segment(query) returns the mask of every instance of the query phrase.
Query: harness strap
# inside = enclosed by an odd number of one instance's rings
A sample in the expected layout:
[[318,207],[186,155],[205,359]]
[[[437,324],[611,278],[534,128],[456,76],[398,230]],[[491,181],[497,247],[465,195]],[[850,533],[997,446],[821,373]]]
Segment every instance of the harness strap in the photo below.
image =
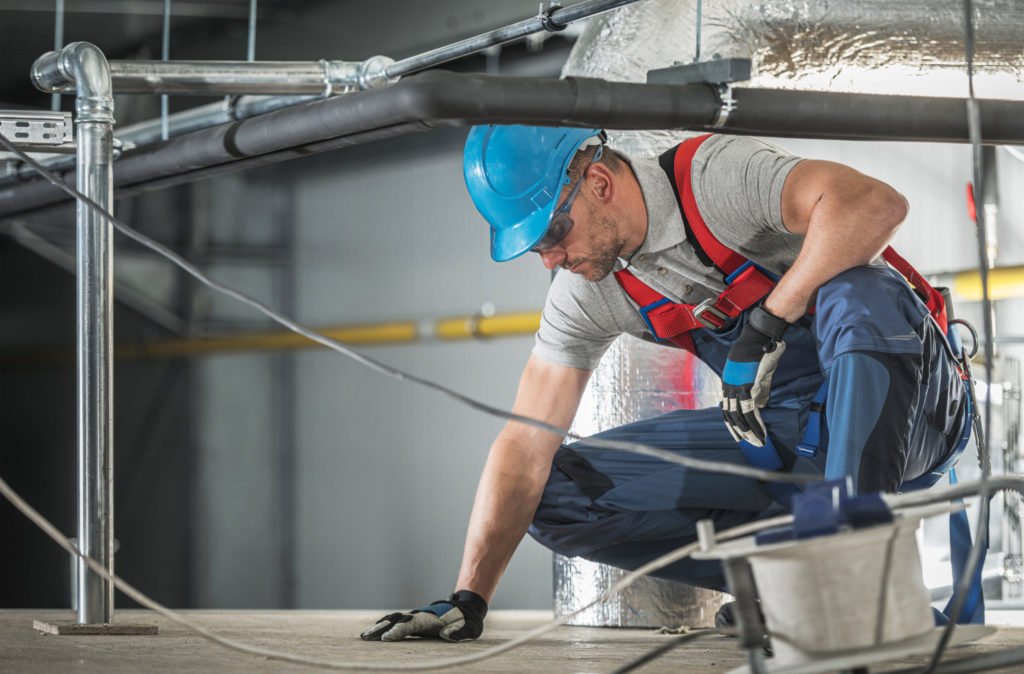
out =
[[882,254],[883,259],[898,272],[905,277],[908,282],[925,303],[930,313],[935,319],[944,334],[948,333],[948,317],[945,302],[942,293],[929,284],[925,278],[906,260],[891,247],[887,247]]
[[[774,471],[784,470],[784,464],[772,442],[770,437],[766,437],[764,446],[760,447],[751,444],[744,440],[739,440],[739,447],[747,463],[752,466],[763,470]],[[761,485],[771,498],[788,509],[794,495],[801,492],[795,484],[776,482],[762,482]]]
[[746,258],[720,242],[710,230],[699,211],[692,188],[691,179],[692,161],[698,149],[712,134],[702,136],[686,140],[679,147],[674,158],[674,170],[683,213],[699,245],[715,267],[725,275],[730,275],[746,262]]
[[[965,602],[956,621],[959,624],[984,624],[984,598],[982,590],[982,572],[988,546],[988,530],[977,533],[985,538],[978,564],[972,578],[964,578],[963,573],[967,563],[972,543],[969,521],[966,510],[961,510],[949,515],[950,553],[953,576],[953,590],[954,596],[962,583],[969,583]],[[942,612],[948,619],[952,619],[952,596]],[[949,469],[950,485],[958,484],[955,469]]]
[[821,438],[822,419],[829,389],[829,382],[827,377],[822,383],[815,395],[810,406],[810,412],[801,441],[795,447],[796,454],[813,459],[817,454],[820,446]]

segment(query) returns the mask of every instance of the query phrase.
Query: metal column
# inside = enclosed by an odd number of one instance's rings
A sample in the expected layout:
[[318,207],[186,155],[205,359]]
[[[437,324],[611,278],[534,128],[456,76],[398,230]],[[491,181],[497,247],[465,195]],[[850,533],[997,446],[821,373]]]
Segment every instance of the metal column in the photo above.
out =
[[[89,206],[78,201],[76,213],[77,233],[77,305],[78,545],[80,550],[113,574],[113,401],[112,388],[113,306],[111,223]],[[62,84],[74,82],[76,93],[77,190],[111,213],[113,202],[112,180],[113,100],[109,66],[103,53],[90,43],[78,42],[38,58],[33,68],[33,79],[42,90],[55,90]],[[79,559],[78,566],[77,624],[110,624],[113,611],[113,586]]]

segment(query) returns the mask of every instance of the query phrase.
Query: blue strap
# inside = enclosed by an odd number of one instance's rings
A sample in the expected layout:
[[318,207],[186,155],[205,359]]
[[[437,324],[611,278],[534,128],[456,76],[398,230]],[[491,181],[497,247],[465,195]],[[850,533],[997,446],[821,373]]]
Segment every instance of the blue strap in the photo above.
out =
[[[784,469],[784,464],[772,442],[770,437],[766,437],[764,446],[758,447],[744,440],[739,441],[740,449],[749,465],[763,470],[776,471]],[[770,497],[784,507],[789,508],[793,495],[800,493],[796,485],[788,483],[770,482],[761,482],[763,487]]]
[[796,446],[795,451],[798,455],[810,458],[814,458],[817,454],[820,447],[822,418],[829,388],[829,379],[825,378],[815,395],[810,406],[810,412],[801,441]]
[[[953,579],[953,589],[954,595],[964,581],[963,573],[966,566],[972,545],[969,522],[966,509],[949,515],[949,530]],[[961,624],[984,624],[984,598],[982,590],[982,572],[988,546],[988,536],[987,525],[983,525],[983,530],[978,535],[983,537],[982,549],[978,564],[972,577],[962,609],[956,623]],[[952,619],[952,597],[942,612],[948,619]],[[955,469],[951,469],[949,473],[951,485],[957,484]],[[962,499],[957,502],[963,503]]]

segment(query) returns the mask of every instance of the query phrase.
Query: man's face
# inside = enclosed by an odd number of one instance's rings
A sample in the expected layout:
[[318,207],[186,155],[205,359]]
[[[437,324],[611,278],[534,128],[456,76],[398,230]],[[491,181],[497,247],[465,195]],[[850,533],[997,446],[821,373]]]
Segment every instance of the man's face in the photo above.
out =
[[604,279],[614,268],[617,259],[625,244],[619,233],[615,222],[590,200],[584,190],[572,206],[571,213],[574,225],[565,238],[558,244],[539,252],[546,268],[552,269],[560,267],[594,282]]

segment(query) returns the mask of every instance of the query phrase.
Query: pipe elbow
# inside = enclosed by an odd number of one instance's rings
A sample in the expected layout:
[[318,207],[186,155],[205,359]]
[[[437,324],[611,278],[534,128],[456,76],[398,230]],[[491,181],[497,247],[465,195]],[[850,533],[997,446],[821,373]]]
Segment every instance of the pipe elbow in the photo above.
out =
[[80,41],[69,44],[60,50],[48,52],[37,59],[33,65],[31,73],[32,81],[38,89],[50,93],[76,93],[78,101],[77,105],[78,121],[98,121],[113,124],[113,90],[110,69],[107,59],[101,50],[89,42]]

